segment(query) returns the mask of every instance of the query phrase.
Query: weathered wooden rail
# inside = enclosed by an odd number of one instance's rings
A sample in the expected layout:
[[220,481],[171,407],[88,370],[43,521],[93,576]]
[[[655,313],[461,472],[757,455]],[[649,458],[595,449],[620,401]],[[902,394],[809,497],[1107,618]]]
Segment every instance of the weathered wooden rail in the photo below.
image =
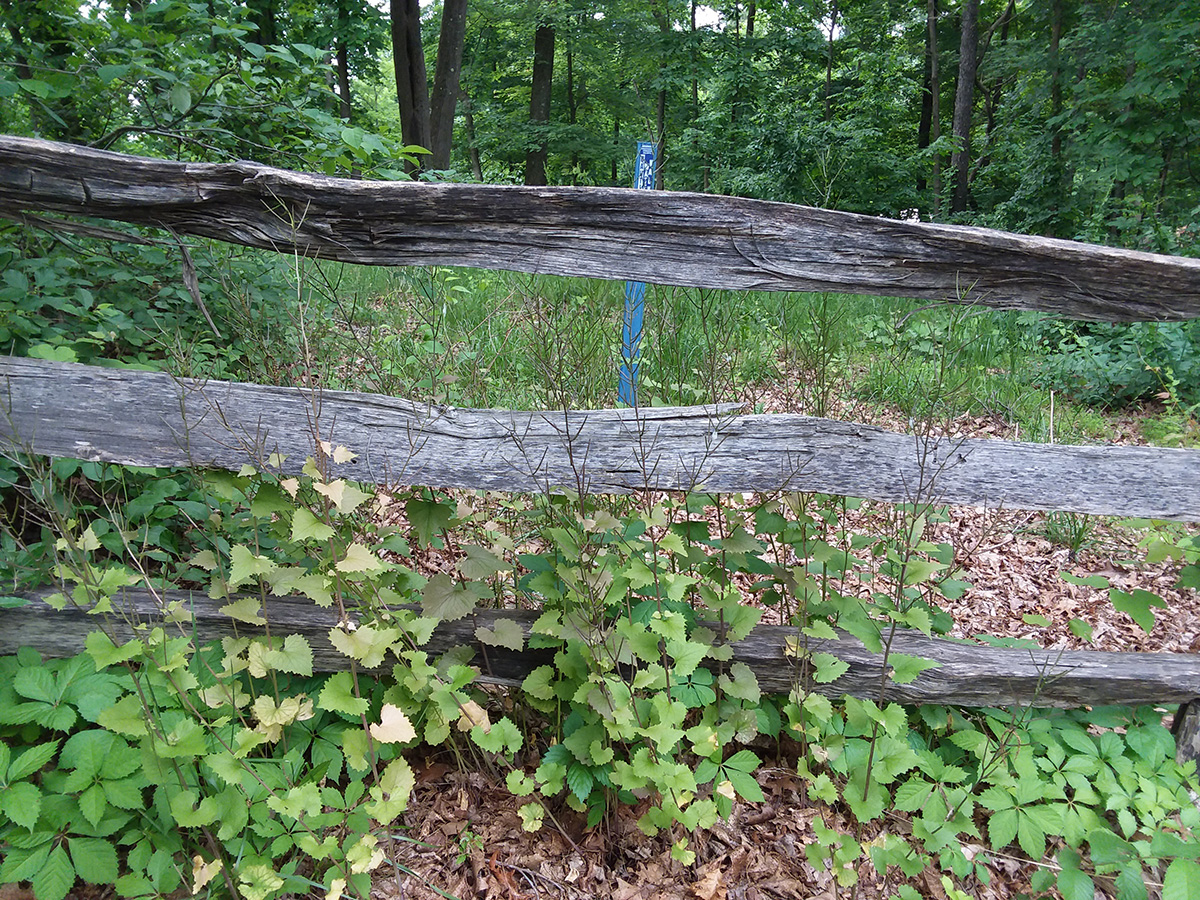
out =
[[[1040,310],[1068,317],[1114,321],[1200,318],[1200,261],[976,229],[903,222],[727,197],[595,189],[370,183],[294,173],[249,163],[199,164],[152,160],[20,138],[0,137],[0,215],[20,220],[48,212],[71,215],[49,225],[112,236],[79,216],[122,221],[289,253],[377,265],[458,265],[732,289],[831,290]],[[341,473],[359,480],[520,491],[673,489],[711,492],[793,490],[839,493],[892,501],[923,500],[1200,521],[1200,452],[1151,448],[1051,446],[890,433],[877,428],[798,416],[741,416],[734,407],[538,412],[451,409],[382,396],[176,379],[166,375],[19,359],[0,360],[0,449],[146,465],[239,467],[281,452],[297,470],[320,438],[345,445],[359,454]],[[1185,702],[1200,698],[1200,656],[1000,650],[903,634],[893,649],[939,661],[910,685],[886,685],[892,699],[969,705]],[[74,653],[89,618],[68,610],[50,617],[38,605],[0,612],[0,653],[28,641],[48,653]],[[804,675],[784,649],[793,629],[760,628],[732,649],[768,690],[789,690]],[[852,664],[846,676],[820,690],[878,697],[882,660],[848,638],[816,646]],[[271,607],[322,649],[331,623],[308,604],[277,598]],[[487,678],[516,680],[541,658],[479,648]],[[189,597],[197,640],[219,637],[232,626],[205,597]],[[507,614],[529,627],[521,613],[479,612],[471,619],[442,626],[436,641],[472,643],[475,627]],[[1188,713],[1181,734],[1181,753],[1200,756],[1200,718]],[[159,614],[153,597],[131,591],[126,598],[139,617]],[[318,651],[321,666],[343,658]]]
[[[830,653],[851,666],[837,681],[821,685],[807,679],[803,652],[796,651],[797,628],[781,626],[757,626],[746,639],[731,643],[732,658],[726,663],[705,662],[710,668],[744,662],[755,674],[762,691],[785,694],[801,683],[809,690],[835,697],[847,694],[878,699],[882,690],[886,699],[911,704],[935,703],[977,707],[1032,706],[1131,705],[1185,702],[1195,697],[1200,679],[1200,656],[1188,654],[1041,650],[991,647],[969,642],[927,637],[917,632],[897,630],[890,650],[935,661],[938,667],[926,670],[911,684],[899,684],[885,679],[880,655],[868,651],[858,640],[841,632],[837,640],[808,639],[803,651]],[[127,622],[161,623],[165,606],[179,604],[185,614],[175,613],[169,626],[193,637],[198,646],[232,635],[263,635],[265,629],[235,621],[219,610],[227,601],[214,601],[201,592],[170,591],[157,595],[143,589],[128,589],[112,601],[121,613],[110,617],[111,637],[123,641],[135,636]],[[462,619],[440,624],[424,648],[435,654],[461,646],[473,646],[483,682],[516,685],[538,665],[553,664],[554,650],[513,650],[480,644],[475,634],[478,628],[492,629],[501,618],[517,622],[527,638],[537,612],[479,609]],[[24,645],[56,657],[82,651],[85,637],[98,626],[96,617],[77,607],[54,612],[40,600],[51,591],[39,591],[29,606],[3,611],[4,628],[0,628],[0,654],[12,653]],[[312,647],[314,671],[338,671],[349,667],[349,659],[330,644],[329,631],[339,623],[337,611],[319,608],[304,598],[270,597],[264,607],[274,629],[303,635]],[[394,659],[378,671],[390,671]]]
[[16,358],[0,359],[0,448],[145,466],[208,466],[235,470],[281,452],[284,472],[298,473],[319,437],[353,449],[358,458],[338,468],[339,474],[362,481],[529,492],[566,488],[589,493],[619,493],[645,488],[705,492],[814,491],[898,502],[937,502],[1200,521],[1200,451],[1141,447],[1044,445],[932,435],[914,437],[864,425],[793,415],[739,415],[735,406],[525,412],[447,408],[378,395],[178,379],[165,374]]
[[625,189],[366,182],[297,173],[252,163],[201,164],[150,159],[19,137],[0,137],[0,213],[12,217],[48,211],[161,227],[258,248],[372,265],[451,265],[716,288],[797,291],[835,291],[1041,310],[1066,317],[1115,321],[1182,319],[1200,316],[1200,261],[974,228],[910,222],[724,196]]

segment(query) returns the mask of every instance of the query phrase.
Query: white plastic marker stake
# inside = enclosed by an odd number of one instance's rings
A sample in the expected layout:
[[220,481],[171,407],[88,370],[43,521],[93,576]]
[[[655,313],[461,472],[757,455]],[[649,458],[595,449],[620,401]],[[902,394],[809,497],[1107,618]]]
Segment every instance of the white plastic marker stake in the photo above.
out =
[[[627,282],[622,330],[621,366],[619,371],[618,402],[631,407],[637,406],[637,390],[640,349],[644,317],[644,304],[646,285],[640,282]],[[639,189],[653,189],[655,184],[657,145],[652,142],[639,142],[637,148],[634,188]]]

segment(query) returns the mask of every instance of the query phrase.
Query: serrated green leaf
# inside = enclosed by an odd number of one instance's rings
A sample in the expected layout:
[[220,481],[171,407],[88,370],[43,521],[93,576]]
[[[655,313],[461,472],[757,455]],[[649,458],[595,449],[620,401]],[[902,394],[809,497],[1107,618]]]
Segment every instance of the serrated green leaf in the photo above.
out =
[[25,779],[42,769],[54,756],[58,750],[60,741],[54,740],[31,747],[20,754],[8,767],[7,780],[13,782]]
[[75,882],[76,874],[66,851],[62,845],[57,845],[51,852],[39,871],[31,879],[35,897],[39,900],[63,900]]
[[537,699],[546,700],[553,699],[554,691],[552,684],[557,671],[551,666],[544,665],[536,668],[526,677],[522,684],[522,689]]
[[466,578],[472,580],[484,580],[504,571],[508,571],[513,567],[504,560],[493,553],[481,547],[473,545],[463,545],[462,549],[466,555],[458,564],[459,572]]
[[93,827],[97,827],[107,808],[107,800],[103,788],[100,784],[92,784],[79,795],[78,800],[80,810],[87,820]]
[[1190,859],[1175,859],[1168,868],[1164,880],[1162,892],[1162,900],[1194,900],[1200,896],[1200,865]]
[[[355,696],[352,676],[350,672],[338,672],[328,678],[318,697],[317,705],[324,710],[342,713],[352,717],[361,716],[369,707],[369,700]],[[365,743],[365,733],[360,733]]]
[[120,809],[129,810],[141,809],[143,805],[142,789],[144,785],[144,780],[138,776],[128,778],[102,781],[101,785],[106,798],[111,805]]
[[725,773],[737,794],[741,798],[750,802],[763,802],[765,798],[760,785],[752,774],[736,770],[727,769]]
[[520,731],[508,717],[504,716],[485,731],[483,725],[475,725],[469,733],[477,745],[486,750],[498,754],[506,750],[511,755],[521,748],[522,738]]
[[122,698],[112,707],[99,715],[97,724],[106,729],[120,734],[138,737],[148,735],[148,730],[143,707],[138,697],[131,694]]
[[229,589],[233,590],[245,583],[269,575],[276,569],[277,565],[265,556],[257,555],[244,545],[237,544],[232,547],[230,554],[230,572],[228,582]]
[[908,684],[916,680],[924,670],[941,667],[941,662],[897,652],[888,654],[888,661],[891,667],[890,677],[892,681],[898,684]]
[[1095,890],[1094,883],[1090,877],[1078,869],[1077,864],[1069,865],[1064,862],[1069,852],[1065,850],[1059,853],[1059,860],[1061,867],[1057,877],[1057,886],[1064,900],[1094,900]]
[[591,792],[594,782],[594,778],[588,767],[576,761],[569,766],[566,775],[566,782],[568,787],[578,800],[582,802],[586,801]]
[[826,684],[834,682],[844,674],[850,667],[848,663],[828,653],[819,652],[811,654],[810,659],[813,666],[813,681],[819,684]]
[[347,549],[344,557],[336,563],[335,568],[339,571],[345,573],[361,573],[368,574],[380,572],[385,568],[385,563],[367,547],[358,543],[353,543]]
[[898,785],[894,793],[894,804],[900,811],[914,812],[923,808],[934,788],[934,784],[919,778],[913,778]]
[[296,508],[292,518],[291,531],[291,537],[293,541],[304,541],[308,540],[325,541],[332,537],[336,533],[334,529],[319,519],[308,509],[304,507]]
[[0,791],[0,812],[16,824],[32,832],[41,810],[42,796],[37,786],[29,782],[17,782]]
[[988,818],[987,827],[990,845],[993,849],[999,851],[1010,845],[1017,836],[1018,824],[1018,815],[1016,809],[1003,809],[994,813]]
[[13,678],[12,686],[16,692],[27,699],[41,701],[47,703],[55,703],[60,699],[53,675],[47,669],[40,667],[21,667]]
[[219,611],[237,621],[259,626],[265,625],[268,621],[261,615],[261,602],[259,598],[247,595],[239,598],[221,607]]
[[311,676],[313,672],[313,652],[306,638],[298,634],[288,634],[284,641],[282,649],[278,650],[268,650],[264,656],[264,661],[274,670],[305,676]]
[[1045,853],[1046,845],[1046,833],[1034,816],[1023,811],[1018,814],[1017,831],[1018,844],[1027,855],[1035,861],[1039,861]]
[[419,542],[424,546],[428,546],[433,538],[448,527],[452,517],[452,512],[449,507],[437,502],[412,498],[406,504],[406,515],[410,524],[415,531]]
[[315,483],[314,487],[316,491],[328,497],[334,504],[338,511],[344,515],[348,515],[374,495],[364,492],[342,479],[338,479],[328,484]]
[[463,618],[473,610],[477,602],[477,597],[465,587],[444,572],[431,578],[423,591],[421,605],[423,614],[440,621],[453,621]]
[[105,839],[77,837],[72,836],[69,843],[70,856],[77,876],[89,884],[98,885],[112,884],[118,878],[118,859],[115,847]]
[[722,674],[719,679],[719,686],[730,696],[748,703],[756,703],[761,699],[762,693],[756,675],[748,665],[739,662],[732,665],[728,675]]
[[348,657],[362,663],[366,668],[374,668],[382,664],[385,655],[400,637],[399,628],[364,625],[351,632],[338,628],[330,629],[329,638],[334,647]]
[[1115,880],[1117,891],[1117,900],[1148,900],[1148,892],[1140,862],[1133,862],[1122,867]]

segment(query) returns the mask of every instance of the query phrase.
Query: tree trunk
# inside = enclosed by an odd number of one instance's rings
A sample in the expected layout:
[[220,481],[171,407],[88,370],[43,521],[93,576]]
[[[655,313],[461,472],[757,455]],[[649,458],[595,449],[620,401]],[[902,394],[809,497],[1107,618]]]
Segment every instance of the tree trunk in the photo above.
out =
[[456,101],[459,94],[460,77],[465,35],[467,0],[444,0],[434,82],[431,100],[430,123],[430,148],[429,167],[436,170],[449,169],[455,117]]
[[951,208],[954,213],[966,211],[969,195],[970,138],[977,61],[978,39],[978,16],[980,0],[964,0],[962,15],[959,67],[953,119],[953,132],[956,144],[951,163],[956,178]]
[[831,7],[830,22],[827,49],[827,65],[824,104],[824,117],[826,122],[832,121],[832,107],[831,103],[832,89],[832,72],[834,60],[834,37],[836,32],[839,9],[837,0],[833,0]]
[[[937,29],[938,15],[938,0],[927,0],[927,51],[929,59],[929,73],[931,93],[930,128],[930,144],[936,143],[941,138],[940,75],[939,50]],[[940,216],[942,187],[941,170],[943,160],[940,154],[935,154],[932,163],[932,192],[931,217],[935,220]]]
[[[420,29],[420,10],[418,0],[391,0],[391,29],[397,97],[401,120],[402,139],[406,145],[429,148],[431,142],[429,130],[429,92]],[[410,171],[419,169],[420,165],[405,164]]]
[[541,126],[537,147],[527,152],[526,161],[525,184],[533,186],[547,185],[545,169],[548,152],[548,139],[544,129],[550,119],[550,115],[556,31],[553,24],[541,23],[535,32],[534,53],[530,106],[530,123],[536,129]]
[[336,69],[339,99],[339,116],[348,123],[352,117],[351,86],[348,59],[347,39],[350,23],[350,15],[346,0],[338,0],[337,7]]
[[274,0],[251,0],[247,5],[254,30],[246,37],[262,45],[273,45],[279,43],[276,21],[276,9]]
[[615,187],[618,183],[618,155],[620,151],[620,119],[619,115],[614,115],[613,134],[614,153],[611,165],[611,177],[610,184]]
[[483,176],[471,102],[469,97],[464,91],[462,94],[464,122],[468,144],[468,153],[472,174],[476,181],[483,182]]

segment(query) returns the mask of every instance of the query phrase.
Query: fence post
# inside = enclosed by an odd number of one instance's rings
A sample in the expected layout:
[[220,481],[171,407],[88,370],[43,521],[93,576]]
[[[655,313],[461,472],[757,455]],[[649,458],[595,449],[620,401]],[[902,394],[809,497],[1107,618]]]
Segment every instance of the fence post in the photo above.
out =
[[[631,407],[638,406],[637,395],[638,372],[640,360],[640,342],[642,336],[646,285],[641,282],[626,282],[625,304],[622,328],[622,345],[618,389],[618,402]],[[643,140],[637,146],[634,188],[639,189],[653,189],[655,184],[657,144]]]

